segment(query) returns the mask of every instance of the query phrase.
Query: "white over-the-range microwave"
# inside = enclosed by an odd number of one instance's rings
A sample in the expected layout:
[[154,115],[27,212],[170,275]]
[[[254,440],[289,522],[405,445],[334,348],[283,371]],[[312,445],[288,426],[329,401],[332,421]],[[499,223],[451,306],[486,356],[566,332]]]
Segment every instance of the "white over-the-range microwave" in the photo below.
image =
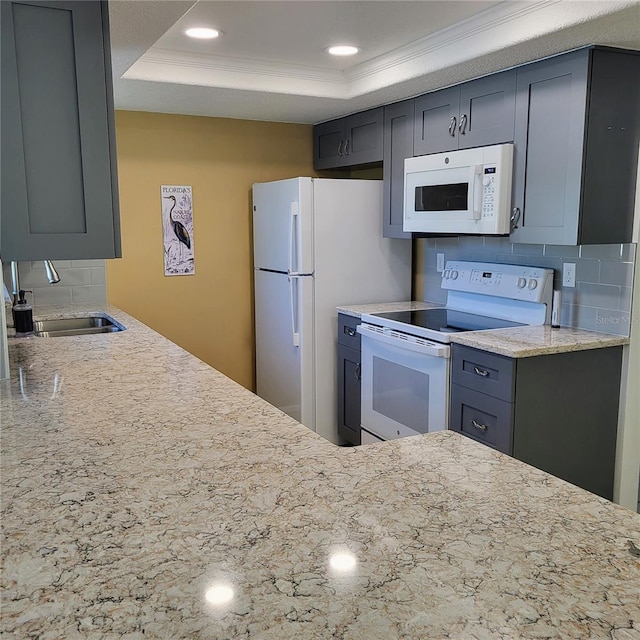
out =
[[502,235],[510,233],[512,172],[513,168],[513,144],[502,144],[409,158],[405,160],[403,230],[410,232],[435,233],[484,234]]

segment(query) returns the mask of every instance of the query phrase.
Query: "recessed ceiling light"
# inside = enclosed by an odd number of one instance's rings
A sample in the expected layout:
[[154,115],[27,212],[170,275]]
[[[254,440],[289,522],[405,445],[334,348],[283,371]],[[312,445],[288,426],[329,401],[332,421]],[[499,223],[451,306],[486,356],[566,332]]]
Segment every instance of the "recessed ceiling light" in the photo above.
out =
[[330,54],[336,56],[348,56],[357,54],[360,50],[358,47],[350,45],[340,45],[336,46],[328,47],[327,52]]
[[185,31],[186,35],[192,38],[201,39],[213,39],[217,38],[221,35],[221,31],[211,28],[190,28]]

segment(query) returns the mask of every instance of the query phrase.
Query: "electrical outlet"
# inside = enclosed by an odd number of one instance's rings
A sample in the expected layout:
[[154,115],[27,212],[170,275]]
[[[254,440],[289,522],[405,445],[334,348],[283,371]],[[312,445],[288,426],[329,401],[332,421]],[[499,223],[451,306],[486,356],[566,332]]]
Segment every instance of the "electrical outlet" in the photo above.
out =
[[437,272],[443,272],[445,267],[445,263],[444,254],[442,253],[437,253],[437,262],[436,266]]
[[575,287],[576,283],[576,263],[563,263],[562,282],[563,287]]

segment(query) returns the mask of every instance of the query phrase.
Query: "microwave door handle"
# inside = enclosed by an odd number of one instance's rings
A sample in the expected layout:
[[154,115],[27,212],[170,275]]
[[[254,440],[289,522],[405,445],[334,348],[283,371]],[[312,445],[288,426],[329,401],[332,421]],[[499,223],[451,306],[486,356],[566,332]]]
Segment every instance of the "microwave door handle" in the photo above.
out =
[[481,220],[483,193],[483,180],[482,182],[483,165],[472,165],[471,170],[470,181],[473,186],[473,191],[472,214],[473,220]]

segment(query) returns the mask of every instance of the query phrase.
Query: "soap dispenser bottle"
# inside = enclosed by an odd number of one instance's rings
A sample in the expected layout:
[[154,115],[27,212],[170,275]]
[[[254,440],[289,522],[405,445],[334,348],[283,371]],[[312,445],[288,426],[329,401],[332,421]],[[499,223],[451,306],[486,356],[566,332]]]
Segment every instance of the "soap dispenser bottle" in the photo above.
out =
[[33,333],[34,328],[33,323],[33,317],[32,306],[26,301],[26,290],[19,290],[18,299],[15,305],[13,306],[12,311],[16,336],[21,336]]

